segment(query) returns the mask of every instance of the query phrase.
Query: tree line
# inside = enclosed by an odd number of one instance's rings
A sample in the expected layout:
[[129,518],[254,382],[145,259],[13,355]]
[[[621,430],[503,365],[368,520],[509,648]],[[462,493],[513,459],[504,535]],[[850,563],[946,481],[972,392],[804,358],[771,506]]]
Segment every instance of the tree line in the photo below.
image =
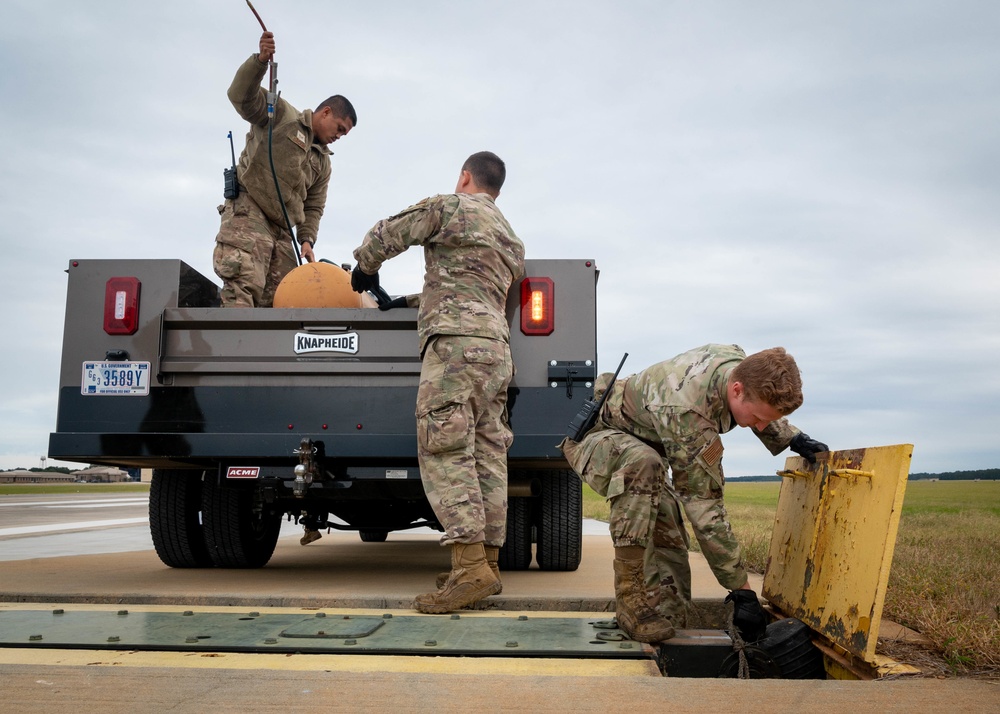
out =
[[[938,473],[911,473],[907,479],[911,481],[936,479],[944,481],[961,480],[1000,480],[1000,468],[968,471],[958,471]],[[752,482],[776,482],[782,479],[776,475],[758,475],[728,478],[729,481]]]

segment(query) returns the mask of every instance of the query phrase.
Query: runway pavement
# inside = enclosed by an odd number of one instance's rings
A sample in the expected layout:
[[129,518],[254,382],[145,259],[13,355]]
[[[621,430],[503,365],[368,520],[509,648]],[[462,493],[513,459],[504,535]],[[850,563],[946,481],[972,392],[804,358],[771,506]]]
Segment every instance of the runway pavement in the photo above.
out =
[[[302,711],[320,708],[335,711],[461,712],[478,711],[601,712],[663,710],[682,713],[750,708],[771,712],[984,712],[1000,712],[1000,687],[984,681],[907,678],[874,682],[691,679],[655,677],[656,672],[628,672],[581,661],[478,658],[118,652],[0,648],[1,712],[48,712],[68,709],[114,713],[144,709],[195,712]],[[363,543],[354,533],[332,533],[307,546],[298,545],[299,527],[286,526],[270,564],[259,570],[186,570],[166,568],[155,555],[145,526],[130,520],[143,518],[143,501],[98,506],[96,498],[74,503],[11,506],[10,497],[0,497],[0,601],[3,608],[61,603],[170,607],[255,608],[407,608],[414,594],[429,588],[436,573],[448,567],[448,553],[434,532],[394,532],[385,543]],[[581,566],[576,572],[553,573],[534,570],[503,573],[504,592],[487,600],[484,609],[602,613],[613,609],[612,548],[605,523],[587,522]],[[726,592],[715,582],[703,558],[692,553],[693,595],[703,606],[719,605]]]

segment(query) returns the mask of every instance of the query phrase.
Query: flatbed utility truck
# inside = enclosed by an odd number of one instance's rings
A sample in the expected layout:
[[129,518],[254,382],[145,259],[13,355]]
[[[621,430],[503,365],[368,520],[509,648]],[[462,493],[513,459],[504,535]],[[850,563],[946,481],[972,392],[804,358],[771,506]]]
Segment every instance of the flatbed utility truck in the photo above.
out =
[[[415,308],[221,308],[216,284],[180,260],[70,260],[56,430],[50,435],[48,457],[69,461],[151,469],[150,526],[158,557],[173,568],[256,568],[271,558],[283,516],[301,520],[313,527],[356,530],[363,541],[384,541],[390,532],[424,526],[441,529],[425,497],[419,476],[414,409],[420,369]],[[582,486],[557,449],[565,429],[590,395],[596,373],[596,266],[593,260],[527,260],[527,276],[512,287],[507,304],[516,374],[508,396],[514,441],[510,451],[507,538],[499,563],[504,570],[527,569],[534,558],[541,570],[575,570],[580,563]]]

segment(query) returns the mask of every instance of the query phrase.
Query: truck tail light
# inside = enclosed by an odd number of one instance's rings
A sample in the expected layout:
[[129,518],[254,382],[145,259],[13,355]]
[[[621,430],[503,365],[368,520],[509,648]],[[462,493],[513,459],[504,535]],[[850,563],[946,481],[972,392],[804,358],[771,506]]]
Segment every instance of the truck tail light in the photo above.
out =
[[130,335],[136,333],[138,326],[139,298],[141,283],[136,277],[113,277],[107,280],[106,287],[104,309],[104,331],[110,335]]
[[521,313],[520,324],[522,333],[526,335],[550,335],[554,330],[554,284],[551,278],[545,277],[530,277],[523,280],[521,284]]

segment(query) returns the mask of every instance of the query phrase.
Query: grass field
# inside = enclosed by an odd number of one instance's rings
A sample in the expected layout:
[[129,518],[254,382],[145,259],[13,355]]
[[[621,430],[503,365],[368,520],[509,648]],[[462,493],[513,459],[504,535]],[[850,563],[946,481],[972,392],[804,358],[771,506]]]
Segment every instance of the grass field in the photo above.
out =
[[[887,591],[883,617],[919,631],[929,638],[946,665],[955,673],[979,673],[1000,677],[1000,481],[914,481],[907,485]],[[750,569],[761,574],[765,566],[780,487],[779,483],[742,483],[730,480],[726,485],[726,502],[732,526],[743,545],[745,560]],[[585,486],[584,512],[586,516],[607,521],[608,508],[604,500]]]

